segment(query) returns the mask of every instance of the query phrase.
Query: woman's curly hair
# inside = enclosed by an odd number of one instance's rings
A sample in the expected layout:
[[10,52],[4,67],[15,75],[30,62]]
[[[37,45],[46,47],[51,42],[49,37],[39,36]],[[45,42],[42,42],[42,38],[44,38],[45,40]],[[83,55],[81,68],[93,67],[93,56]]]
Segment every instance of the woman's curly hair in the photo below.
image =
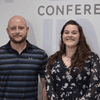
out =
[[78,28],[78,30],[80,34],[79,40],[76,51],[73,56],[72,55],[71,62],[70,72],[72,75],[74,66],[78,68],[76,69],[80,69],[80,73],[82,70],[82,66],[84,66],[90,55],[90,51],[91,51],[89,46],[86,42],[86,39],[83,32],[82,28],[77,22],[73,20],[68,20],[70,21],[66,22],[61,31],[61,37],[60,46],[60,50],[55,53],[56,54],[51,55],[48,59],[47,68],[48,66],[48,72],[50,75],[51,71],[53,62],[54,62],[60,58],[63,54],[66,54],[66,48],[64,43],[63,42],[62,36],[64,31],[65,27],[70,24],[72,25],[76,25]]

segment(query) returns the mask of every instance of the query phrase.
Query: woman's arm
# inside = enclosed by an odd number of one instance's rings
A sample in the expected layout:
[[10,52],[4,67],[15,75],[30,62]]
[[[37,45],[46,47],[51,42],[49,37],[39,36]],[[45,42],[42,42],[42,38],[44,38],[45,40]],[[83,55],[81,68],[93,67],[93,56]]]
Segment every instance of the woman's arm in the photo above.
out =
[[100,100],[100,60],[97,54],[94,54],[90,57],[92,58],[91,69],[91,73],[89,87],[85,94],[82,96],[83,97],[78,100]]
[[53,78],[50,73],[50,76],[47,72],[47,68],[46,67],[45,76],[45,80],[46,88],[47,96],[49,100],[59,100],[58,97],[58,96],[55,91],[54,89],[54,85]]

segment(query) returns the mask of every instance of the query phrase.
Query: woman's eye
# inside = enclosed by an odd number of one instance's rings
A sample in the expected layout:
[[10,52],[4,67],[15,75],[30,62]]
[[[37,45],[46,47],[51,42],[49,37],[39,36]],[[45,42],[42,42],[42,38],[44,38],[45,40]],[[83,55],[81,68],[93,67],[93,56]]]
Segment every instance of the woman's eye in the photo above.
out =
[[78,34],[74,32],[73,34]]
[[65,34],[68,34],[70,32],[65,32]]

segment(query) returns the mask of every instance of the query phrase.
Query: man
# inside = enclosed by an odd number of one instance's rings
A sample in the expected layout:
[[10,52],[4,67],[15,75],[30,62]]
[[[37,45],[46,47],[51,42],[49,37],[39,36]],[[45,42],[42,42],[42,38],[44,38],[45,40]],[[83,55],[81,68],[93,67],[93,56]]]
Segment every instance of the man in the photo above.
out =
[[9,20],[8,25],[8,26],[6,29],[9,36],[10,40],[7,44],[1,47],[0,48],[0,100],[39,100],[37,99],[38,87],[37,89],[38,83],[38,74],[40,75],[41,81],[43,85],[42,97],[41,100],[47,100],[46,93],[45,83],[44,74],[45,66],[47,62],[47,54],[41,49],[29,43],[26,39],[29,28],[24,18],[20,16],[16,15],[18,16],[14,16]]

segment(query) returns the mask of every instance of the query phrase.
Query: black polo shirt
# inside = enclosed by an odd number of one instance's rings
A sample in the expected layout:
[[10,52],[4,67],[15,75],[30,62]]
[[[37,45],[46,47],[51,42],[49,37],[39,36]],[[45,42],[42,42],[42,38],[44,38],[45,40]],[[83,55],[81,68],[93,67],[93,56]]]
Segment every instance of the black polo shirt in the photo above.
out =
[[38,76],[39,74],[41,78],[44,78],[44,74],[45,66],[47,62],[47,55],[44,50],[41,49],[31,44],[27,41],[27,45],[25,49],[19,54],[16,50],[12,49],[10,45],[10,40],[7,44],[1,47],[0,48],[0,100],[39,100],[37,99],[38,87]]

